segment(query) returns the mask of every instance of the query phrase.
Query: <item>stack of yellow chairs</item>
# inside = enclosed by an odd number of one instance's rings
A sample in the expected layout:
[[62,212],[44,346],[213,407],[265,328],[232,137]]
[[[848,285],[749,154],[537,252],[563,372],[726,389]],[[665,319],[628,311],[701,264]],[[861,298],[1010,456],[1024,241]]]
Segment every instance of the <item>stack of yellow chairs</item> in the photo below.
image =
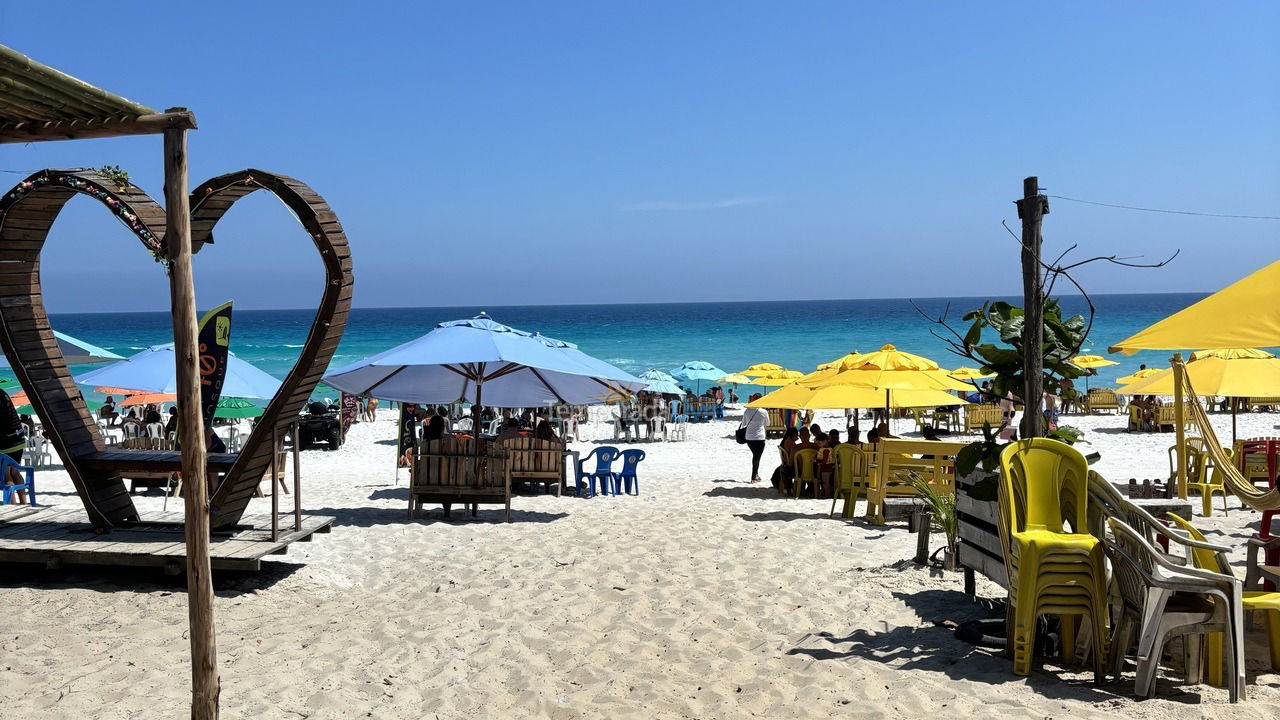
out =
[[[1271,670],[1280,671],[1280,592],[1245,589],[1242,595],[1242,607],[1245,612],[1256,611],[1264,614],[1269,642]],[[1224,686],[1224,639],[1222,633],[1212,633],[1207,642],[1208,681],[1215,686]],[[1192,548],[1192,558],[1197,568],[1233,577],[1234,573],[1224,553],[1204,548]],[[1193,540],[1202,543],[1208,543],[1204,535],[1188,521],[1170,512],[1166,517]]]
[[1009,444],[1002,453],[999,485],[1000,529],[1008,578],[1008,638],[1015,674],[1029,676],[1033,659],[1036,619],[1043,614],[1059,615],[1062,626],[1062,645],[1068,663],[1075,648],[1075,616],[1087,617],[1091,629],[1095,679],[1103,682],[1107,618],[1107,577],[1103,544],[1088,532],[1088,467],[1085,458],[1076,449],[1055,440],[1036,438]]
[[844,498],[845,503],[842,509],[842,518],[852,518],[858,497],[867,494],[871,478],[870,460],[862,448],[850,443],[842,443],[834,449],[835,484],[832,507],[829,516],[833,516],[836,504],[840,498]]

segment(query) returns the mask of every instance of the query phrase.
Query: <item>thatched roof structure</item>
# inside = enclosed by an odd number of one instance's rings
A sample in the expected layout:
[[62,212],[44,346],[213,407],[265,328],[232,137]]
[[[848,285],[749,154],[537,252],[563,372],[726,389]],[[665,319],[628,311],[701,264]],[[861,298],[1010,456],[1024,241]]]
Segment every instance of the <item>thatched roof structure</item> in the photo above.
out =
[[195,128],[194,116],[183,108],[174,108],[162,113],[84,82],[29,58],[13,49],[0,45],[0,143],[11,143],[149,134],[157,134],[170,127]]

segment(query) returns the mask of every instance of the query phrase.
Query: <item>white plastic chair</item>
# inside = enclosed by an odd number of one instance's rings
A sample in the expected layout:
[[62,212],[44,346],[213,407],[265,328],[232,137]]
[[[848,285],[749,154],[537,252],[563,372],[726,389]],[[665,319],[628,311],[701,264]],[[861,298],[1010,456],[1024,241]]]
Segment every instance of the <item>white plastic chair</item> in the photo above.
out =
[[653,441],[657,440],[660,435],[666,440],[666,428],[667,424],[665,418],[662,414],[658,413],[653,416],[649,422],[649,439]]
[[1228,651],[1226,657],[1229,698],[1233,703],[1245,697],[1242,591],[1241,581],[1226,575],[1174,564],[1160,550],[1148,543],[1141,533],[1117,518],[1108,518],[1114,538],[1104,540],[1123,602],[1123,609],[1114,634],[1113,648],[1114,672],[1118,677],[1135,628],[1138,632],[1136,695],[1149,697],[1154,694],[1158,665],[1168,639],[1182,636],[1187,650],[1187,676],[1198,684],[1202,666],[1201,639],[1211,632],[1222,632]]
[[148,438],[158,440],[164,440],[164,426],[159,423],[150,423],[146,425],[146,434]]
[[685,421],[678,420],[665,424],[666,436],[667,441],[683,441],[687,439],[687,427],[688,423]]
[[43,466],[52,464],[52,454],[48,448],[48,441],[42,436],[35,434],[27,437],[24,452],[24,458],[32,467],[39,468]]
[[236,424],[232,424],[228,426],[227,446],[228,452],[233,453],[239,452],[243,443],[244,435]]

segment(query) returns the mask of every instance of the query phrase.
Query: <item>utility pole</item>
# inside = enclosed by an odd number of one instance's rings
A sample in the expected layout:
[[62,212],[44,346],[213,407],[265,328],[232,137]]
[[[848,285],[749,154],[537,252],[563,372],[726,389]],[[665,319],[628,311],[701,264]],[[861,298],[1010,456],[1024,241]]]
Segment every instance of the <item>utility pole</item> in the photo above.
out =
[[167,224],[165,239],[170,261],[170,286],[176,369],[185,516],[186,562],[192,666],[192,720],[218,720],[220,685],[217,671],[212,579],[209,552],[210,524],[206,470],[207,464],[206,442],[201,408],[200,373],[198,361],[196,306],[192,268],[191,222],[189,202],[186,128],[171,127],[164,130],[163,138]]
[[1024,367],[1024,411],[1021,429],[1021,438],[1039,437],[1042,433],[1043,379],[1043,307],[1044,303],[1041,258],[1042,235],[1041,228],[1043,215],[1049,213],[1047,197],[1039,193],[1038,177],[1024,178],[1022,199],[1015,201],[1022,224],[1022,250],[1021,255],[1024,295],[1024,327],[1023,331]]

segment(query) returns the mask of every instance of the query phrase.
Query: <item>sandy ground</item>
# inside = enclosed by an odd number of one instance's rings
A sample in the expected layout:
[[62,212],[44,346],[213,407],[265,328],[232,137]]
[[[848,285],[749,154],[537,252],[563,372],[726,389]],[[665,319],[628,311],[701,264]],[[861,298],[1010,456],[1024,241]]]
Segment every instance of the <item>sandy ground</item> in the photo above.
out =
[[[216,609],[224,718],[629,717],[641,718],[968,717],[991,711],[1002,717],[1273,717],[1280,709],[1280,675],[1269,670],[1260,629],[1250,631],[1250,702],[1230,707],[1222,690],[1162,679],[1157,700],[1133,701],[1132,681],[1095,687],[1087,674],[1049,665],[1018,679],[1002,656],[955,640],[953,624],[987,614],[962,594],[961,575],[913,565],[914,539],[901,524],[880,527],[828,518],[831,501],[782,499],[767,486],[747,484],[748,452],[732,440],[733,421],[691,426],[686,443],[646,443],[639,497],[517,497],[511,524],[500,523],[500,510],[482,508],[479,519],[444,520],[435,508],[413,523],[406,520],[406,485],[394,479],[391,417],[357,426],[342,451],[304,453],[305,508],[338,518],[332,533],[293,548],[261,574],[218,576]],[[185,586],[154,572],[4,570],[0,578],[5,610],[0,616],[0,718],[171,718],[186,715],[189,692]],[[1071,418],[1104,457],[1097,468],[1112,479],[1166,476],[1169,435],[1127,435],[1119,417]],[[1254,513],[1236,510],[1211,520],[1211,537],[1240,547]],[[64,471],[40,472],[43,503],[78,506]],[[1242,435],[1274,435],[1279,414],[1242,417]],[[589,425],[579,449],[589,450],[606,429]],[[159,509],[159,496],[139,497],[141,509]],[[982,581],[979,595],[1002,597],[998,587]],[[769,448],[764,465],[771,471],[777,454]]]

